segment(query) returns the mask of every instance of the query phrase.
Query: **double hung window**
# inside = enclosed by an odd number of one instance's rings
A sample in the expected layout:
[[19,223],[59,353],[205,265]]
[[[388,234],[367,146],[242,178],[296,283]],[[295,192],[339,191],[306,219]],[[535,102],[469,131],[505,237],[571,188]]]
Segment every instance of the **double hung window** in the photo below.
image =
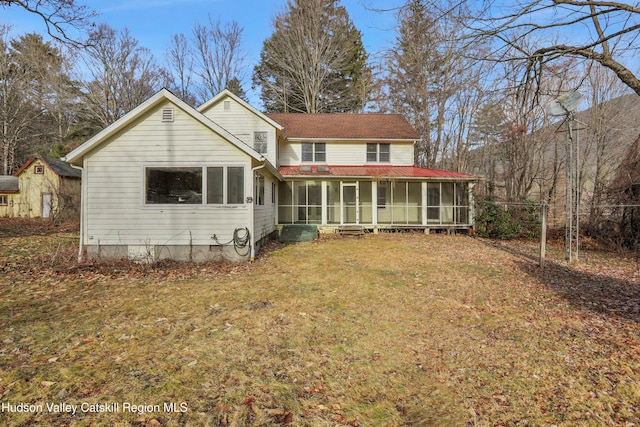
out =
[[367,143],[366,152],[366,158],[368,163],[384,163],[390,161],[390,143]]
[[253,146],[256,151],[261,154],[266,154],[268,149],[268,132],[264,131],[254,131]]
[[302,143],[302,162],[326,162],[326,143]]

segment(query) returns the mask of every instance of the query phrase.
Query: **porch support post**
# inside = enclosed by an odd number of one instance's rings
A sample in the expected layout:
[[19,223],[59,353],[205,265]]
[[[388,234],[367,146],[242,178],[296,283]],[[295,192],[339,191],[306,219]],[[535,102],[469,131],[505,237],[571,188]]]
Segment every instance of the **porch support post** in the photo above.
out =
[[321,214],[321,224],[323,225],[327,225],[328,221],[327,209],[328,203],[327,204],[328,196],[327,185],[327,181],[321,181],[321,197],[322,201]]
[[427,225],[427,182],[423,180],[422,185],[422,225],[425,226]]
[[469,224],[470,226],[475,228],[475,213],[474,206],[473,189],[476,183],[472,182],[468,182],[468,200],[469,208],[468,206],[469,214]]
[[378,220],[377,215],[378,211],[377,200],[378,202],[377,192],[378,190],[377,181],[372,181],[372,222],[374,227],[377,227],[378,224]]

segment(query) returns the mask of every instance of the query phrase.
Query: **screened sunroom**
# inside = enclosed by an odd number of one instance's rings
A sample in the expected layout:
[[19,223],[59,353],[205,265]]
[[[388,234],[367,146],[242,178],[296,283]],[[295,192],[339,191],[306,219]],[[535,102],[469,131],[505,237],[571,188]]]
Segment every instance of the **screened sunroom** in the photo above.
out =
[[278,224],[311,224],[331,226],[350,225],[361,225],[367,227],[380,227],[411,226],[428,228],[449,227],[465,228],[471,226],[472,217],[471,208],[471,193],[472,183],[468,181],[435,181],[403,179],[381,179],[377,180],[351,179],[293,179],[280,182],[278,190]]

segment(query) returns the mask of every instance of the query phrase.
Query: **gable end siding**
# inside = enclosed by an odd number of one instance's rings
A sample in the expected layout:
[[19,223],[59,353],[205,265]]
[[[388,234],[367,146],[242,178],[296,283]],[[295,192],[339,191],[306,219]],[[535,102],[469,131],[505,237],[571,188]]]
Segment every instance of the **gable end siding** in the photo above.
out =
[[[277,165],[276,138],[276,129],[270,124],[234,100],[227,98],[225,100],[212,105],[202,112],[207,117],[237,137],[249,146],[253,148],[254,136],[254,132],[258,131],[267,132],[268,138],[268,146],[267,153],[262,155],[274,165]],[[224,105],[229,100],[229,110],[225,110]]]
[[[245,205],[220,207],[203,205],[177,206],[144,206],[144,167],[152,165],[181,166],[236,165],[245,167],[245,177],[249,177],[252,164],[249,156],[178,108],[174,112],[174,121],[161,123],[162,108],[170,108],[171,104],[167,103],[147,113],[126,129],[102,144],[100,149],[91,153],[85,158],[86,212],[86,228],[84,245],[213,245],[211,236],[215,234],[221,242],[231,240],[235,227],[248,227],[250,223],[250,209]],[[245,178],[245,195],[252,195],[252,182]]]

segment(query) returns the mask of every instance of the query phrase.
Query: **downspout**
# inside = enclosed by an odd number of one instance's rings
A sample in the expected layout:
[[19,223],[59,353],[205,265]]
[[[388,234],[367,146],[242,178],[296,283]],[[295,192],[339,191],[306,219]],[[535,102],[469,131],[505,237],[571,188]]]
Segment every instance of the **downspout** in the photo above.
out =
[[259,161],[263,162],[259,165],[251,169],[251,185],[253,196],[251,199],[250,229],[250,238],[251,242],[250,253],[250,263],[253,263],[255,258],[255,253],[256,239],[254,231],[255,223],[255,172],[265,167],[266,165],[266,160],[262,155]]
[[[81,172],[81,190],[80,197],[81,195],[80,204],[80,238],[78,256],[78,262],[82,262],[84,246],[83,244],[84,238],[84,229],[85,225],[84,216],[84,202],[86,199],[84,194],[85,190],[85,180],[84,171],[83,167],[77,166],[70,163],[69,164],[71,167]],[[66,157],[61,160],[66,161]]]

